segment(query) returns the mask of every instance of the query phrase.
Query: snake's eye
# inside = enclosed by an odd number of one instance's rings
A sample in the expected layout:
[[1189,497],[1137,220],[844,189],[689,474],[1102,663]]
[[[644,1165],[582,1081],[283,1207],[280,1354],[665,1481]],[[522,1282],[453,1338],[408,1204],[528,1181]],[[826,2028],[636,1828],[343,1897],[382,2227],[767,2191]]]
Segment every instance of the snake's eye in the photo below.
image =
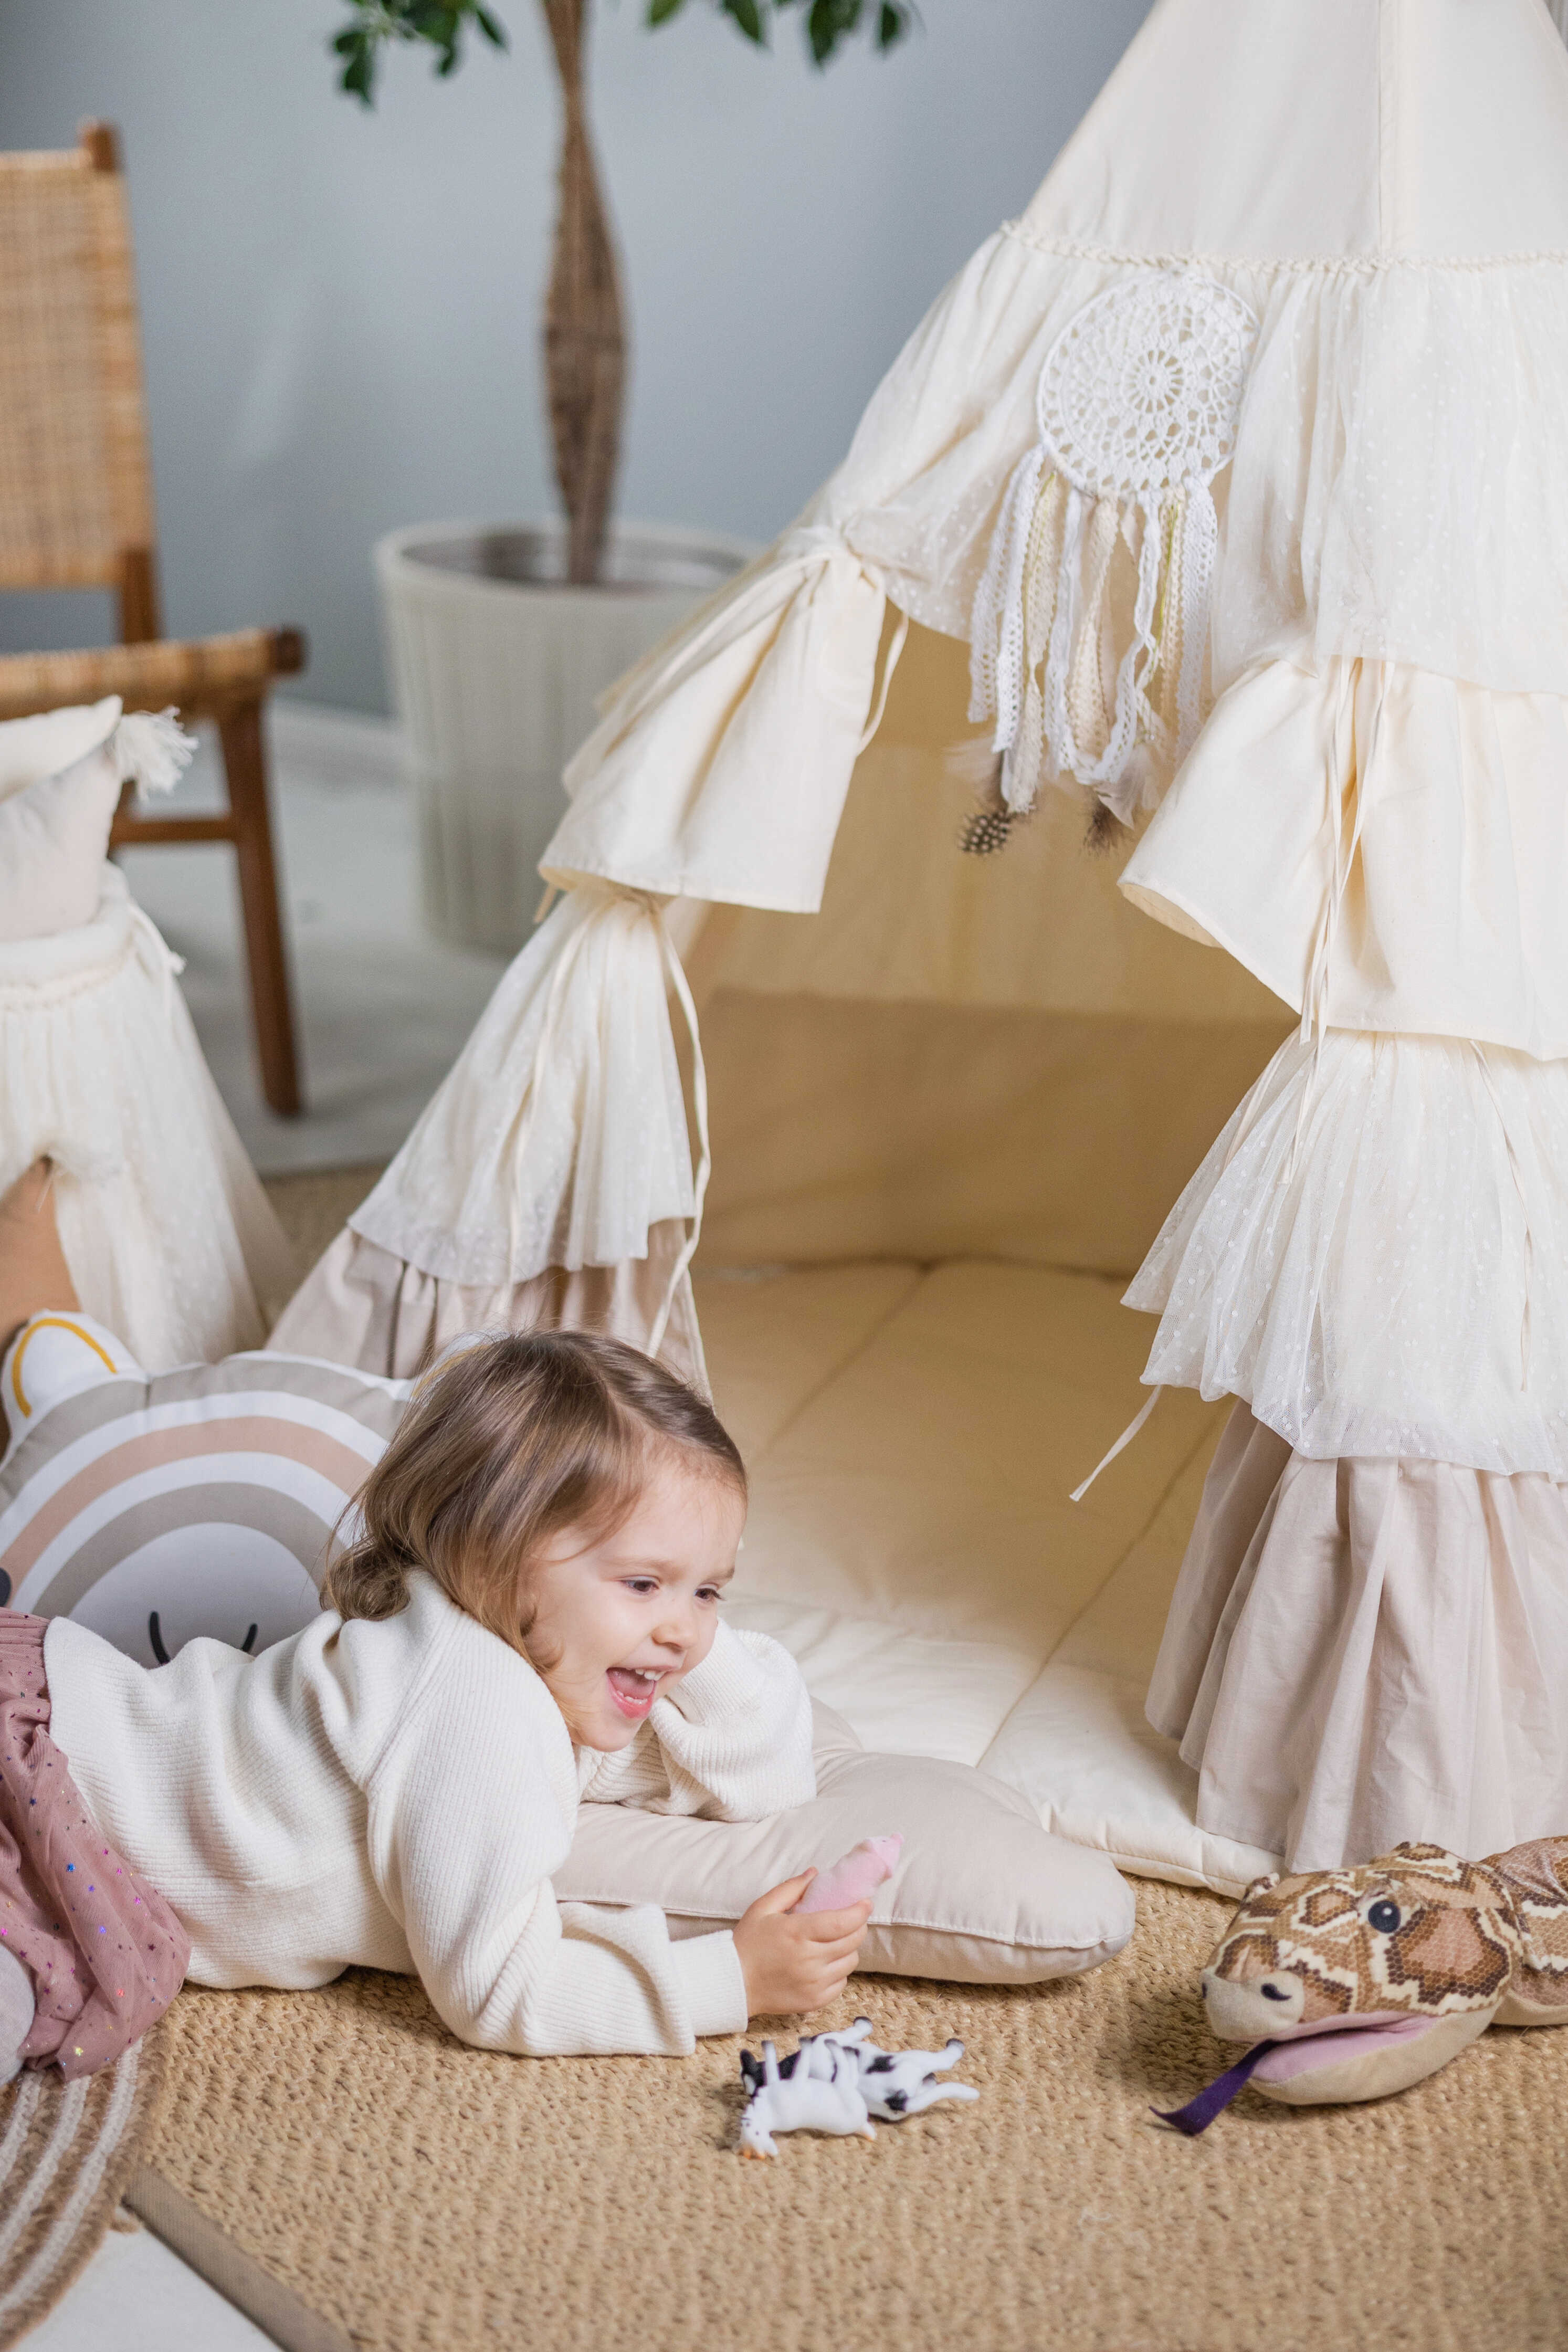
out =
[[1371,1905],[1366,1914],[1367,1923],[1376,1933],[1389,1935],[1396,1931],[1401,1923],[1401,1914],[1397,1904],[1387,1898],[1381,1898]]

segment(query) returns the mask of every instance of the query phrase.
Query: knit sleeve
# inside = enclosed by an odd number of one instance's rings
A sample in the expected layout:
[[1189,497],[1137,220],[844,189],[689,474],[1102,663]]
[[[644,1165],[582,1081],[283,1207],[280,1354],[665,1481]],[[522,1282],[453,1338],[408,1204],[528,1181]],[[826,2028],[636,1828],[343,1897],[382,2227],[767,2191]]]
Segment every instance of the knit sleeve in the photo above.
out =
[[669,1795],[644,1801],[648,1810],[732,1822],[757,1820],[810,1801],[816,1796],[810,1700],[798,1665],[779,1643],[758,1633],[737,1631],[721,1622],[710,1654],[655,1703],[650,1718],[669,1782]]
[[612,1911],[558,1906],[549,1877],[566,1858],[575,1823],[575,1780],[569,1737],[548,1696],[528,1689],[529,1669],[503,1653],[476,1674],[469,1643],[466,1671],[450,1690],[434,1690],[389,1748],[367,1789],[369,1859],[380,1893],[402,1926],[415,1969],[445,2024],[472,2046],[530,2054],[689,2053],[699,2035],[741,2030],[747,2017],[744,1977],[728,1933],[671,1943],[663,1913],[650,1905]]

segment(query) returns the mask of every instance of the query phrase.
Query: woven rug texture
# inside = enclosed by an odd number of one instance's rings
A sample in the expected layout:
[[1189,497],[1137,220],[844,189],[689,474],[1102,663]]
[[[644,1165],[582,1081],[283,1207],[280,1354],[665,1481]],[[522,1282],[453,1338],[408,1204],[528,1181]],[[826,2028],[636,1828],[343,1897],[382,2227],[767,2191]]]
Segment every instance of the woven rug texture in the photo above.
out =
[[350,1212],[365,1199],[382,1171],[380,1164],[361,1167],[293,1172],[264,1179],[264,1188],[293,1248],[301,1279],[336,1236]]
[[0,2348],[16,2343],[57,2303],[97,2247],[110,2222],[135,2165],[162,2084],[162,2028],[159,2028],[99,2075],[67,2085],[54,2068],[26,2071],[0,2093]]
[[1132,1949],[1086,1979],[1019,1992],[860,1978],[831,2021],[865,2011],[883,2044],[934,2047],[956,2032],[979,2104],[940,2107],[865,2142],[788,2138],[769,2166],[737,2158],[738,2041],[706,2042],[692,2060],[522,2060],[470,2052],[446,2035],[414,1982],[359,1972],[316,1994],[183,1992],[165,2023],[170,2087],[145,2161],[256,2263],[365,2352],[517,2344],[534,2352],[595,2352],[622,2330],[651,2352],[1315,2352],[1376,2344],[1379,2352],[1557,2352],[1568,2336],[1568,2032],[1490,2032],[1445,2071],[1396,2100],[1357,2108],[1294,2112],[1249,2093],[1197,2143],[1155,2122],[1228,2062],[1203,2024],[1197,1975],[1228,1911],[1216,1897],[1147,1885]]

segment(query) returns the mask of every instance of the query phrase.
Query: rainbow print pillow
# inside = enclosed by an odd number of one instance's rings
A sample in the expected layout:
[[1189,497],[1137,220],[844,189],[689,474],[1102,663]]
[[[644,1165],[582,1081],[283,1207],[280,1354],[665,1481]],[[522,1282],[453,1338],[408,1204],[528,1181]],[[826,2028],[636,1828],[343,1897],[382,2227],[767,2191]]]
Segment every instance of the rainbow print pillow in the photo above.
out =
[[0,1603],[45,1616],[69,1615],[149,1666],[168,1661],[189,1638],[207,1634],[255,1653],[298,1630],[319,1608],[317,1589],[340,1518],[394,1432],[412,1386],[312,1360],[258,1351],[149,1377],[109,1330],[71,1310],[35,1315],[21,1328],[0,1366],[0,1388],[11,1440],[0,1469]]

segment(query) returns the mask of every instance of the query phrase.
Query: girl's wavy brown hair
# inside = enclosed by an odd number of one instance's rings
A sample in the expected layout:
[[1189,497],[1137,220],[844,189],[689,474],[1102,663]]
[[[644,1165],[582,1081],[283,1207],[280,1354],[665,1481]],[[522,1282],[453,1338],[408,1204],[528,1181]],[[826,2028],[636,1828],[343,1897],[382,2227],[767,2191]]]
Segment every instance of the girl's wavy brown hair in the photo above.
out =
[[569,1528],[581,1528],[590,1541],[613,1531],[631,1512],[658,1455],[674,1454],[746,1495],[746,1474],[738,1450],[708,1404],[677,1378],[626,1344],[581,1332],[533,1332],[479,1339],[454,1355],[416,1391],[395,1436],[344,1517],[358,1513],[361,1529],[326,1570],[322,1598],[345,1618],[388,1619],[407,1606],[410,1572],[427,1570],[455,1603],[524,1654],[532,1613],[527,1596],[527,1570],[550,1539]]

